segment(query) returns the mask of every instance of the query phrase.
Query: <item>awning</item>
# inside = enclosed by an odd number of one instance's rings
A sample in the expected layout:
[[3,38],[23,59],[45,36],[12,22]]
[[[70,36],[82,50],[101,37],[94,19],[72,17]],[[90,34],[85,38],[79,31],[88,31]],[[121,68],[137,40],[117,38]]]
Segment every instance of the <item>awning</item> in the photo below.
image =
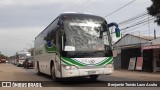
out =
[[150,45],[148,46],[143,46],[142,48],[143,50],[152,49],[160,49],[160,45]]

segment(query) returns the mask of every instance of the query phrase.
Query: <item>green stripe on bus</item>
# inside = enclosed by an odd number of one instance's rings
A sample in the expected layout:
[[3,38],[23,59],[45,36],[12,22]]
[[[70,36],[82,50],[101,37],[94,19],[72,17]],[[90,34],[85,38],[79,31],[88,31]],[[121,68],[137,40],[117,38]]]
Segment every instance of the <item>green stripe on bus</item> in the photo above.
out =
[[62,59],[63,62],[67,65],[73,65],[69,63]]
[[46,52],[50,53],[54,53],[58,51],[57,50],[56,46],[48,47],[45,43],[45,47],[44,45]]
[[107,60],[102,63],[101,63],[95,66],[100,66],[105,65],[113,61],[113,58],[111,57],[110,56]]
[[51,47],[48,47],[45,43],[45,46],[44,46],[47,53],[55,53],[60,56],[59,51],[58,53],[57,49],[55,45]]
[[98,65],[103,65],[101,64],[106,65],[106,63],[110,62],[110,59],[112,61],[114,60],[110,58],[114,58],[112,57],[108,57],[108,58],[97,64]]
[[80,66],[87,66],[83,64],[82,64],[71,59],[69,58],[63,57],[62,56],[63,60],[65,60],[73,64]]
[[[75,61],[72,59],[64,57],[62,57],[63,62],[67,64],[67,65],[71,65],[82,66],[88,66],[86,64],[82,64],[79,62]],[[95,63],[95,66],[99,66],[103,66],[107,64],[112,64],[113,62],[113,57],[110,57],[105,60],[103,60],[103,62],[97,64],[97,65]]]
[[104,62],[110,58],[108,57],[106,58],[100,62],[95,65],[98,65]]

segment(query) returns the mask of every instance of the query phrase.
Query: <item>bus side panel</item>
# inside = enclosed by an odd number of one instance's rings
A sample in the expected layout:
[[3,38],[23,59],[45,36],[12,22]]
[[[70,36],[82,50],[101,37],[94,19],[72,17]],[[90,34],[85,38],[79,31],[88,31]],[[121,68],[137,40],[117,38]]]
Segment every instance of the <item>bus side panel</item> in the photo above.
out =
[[[38,69],[36,68],[37,66],[37,61],[39,64],[40,72],[50,75],[51,75],[50,70],[51,70],[50,67],[51,67],[50,64],[52,59],[54,62],[55,58],[55,53],[50,53],[46,52],[45,48],[43,45],[42,47],[37,50],[38,51],[39,51],[43,52],[39,55],[35,55],[35,67],[36,65],[35,69]],[[36,51],[36,50],[35,49],[35,51]]]
[[[54,63],[57,61],[59,64],[60,60],[58,59],[55,62],[56,55],[55,57],[57,50],[56,52],[55,45],[55,37],[56,32],[55,32],[57,29],[58,18],[53,22],[44,30],[36,37],[34,46],[35,48],[35,66],[37,66],[37,62],[39,62],[39,67],[41,72],[49,75],[51,74],[51,62],[53,59]],[[58,78],[60,76],[60,72],[59,71],[56,71],[57,75]],[[55,65],[56,67],[55,66],[56,70],[57,70],[58,64],[55,64]],[[36,67],[35,68],[36,70]]]
[[56,77],[59,77],[60,79],[61,75],[61,62],[60,61],[61,59],[59,55],[56,55],[55,62],[55,68],[56,72],[55,70],[56,74]]

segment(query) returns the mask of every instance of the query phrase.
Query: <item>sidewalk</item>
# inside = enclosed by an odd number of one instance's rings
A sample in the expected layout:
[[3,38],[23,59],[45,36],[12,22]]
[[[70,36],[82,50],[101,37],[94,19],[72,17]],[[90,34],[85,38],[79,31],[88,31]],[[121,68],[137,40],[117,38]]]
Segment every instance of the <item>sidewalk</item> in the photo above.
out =
[[137,71],[132,71],[121,69],[119,70],[115,70],[113,74],[111,75],[117,77],[121,77],[131,79],[143,81],[160,81],[160,72],[155,73],[151,72],[147,72]]
[[143,74],[147,74],[156,75],[160,75],[160,72],[147,72],[134,70],[121,69],[117,69],[119,70],[113,70],[116,71],[120,71],[132,73]]

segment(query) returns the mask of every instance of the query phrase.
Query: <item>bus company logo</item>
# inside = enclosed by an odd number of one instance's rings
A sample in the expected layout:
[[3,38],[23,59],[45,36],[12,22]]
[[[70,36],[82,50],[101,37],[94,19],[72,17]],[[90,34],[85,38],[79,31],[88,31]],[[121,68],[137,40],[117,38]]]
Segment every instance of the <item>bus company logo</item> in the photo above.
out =
[[90,64],[94,64],[95,62],[95,60],[90,60],[89,62]]
[[11,84],[11,82],[2,82],[2,87],[12,87]]
[[1,87],[42,87],[42,83],[36,82],[2,82],[1,85],[2,83]]

